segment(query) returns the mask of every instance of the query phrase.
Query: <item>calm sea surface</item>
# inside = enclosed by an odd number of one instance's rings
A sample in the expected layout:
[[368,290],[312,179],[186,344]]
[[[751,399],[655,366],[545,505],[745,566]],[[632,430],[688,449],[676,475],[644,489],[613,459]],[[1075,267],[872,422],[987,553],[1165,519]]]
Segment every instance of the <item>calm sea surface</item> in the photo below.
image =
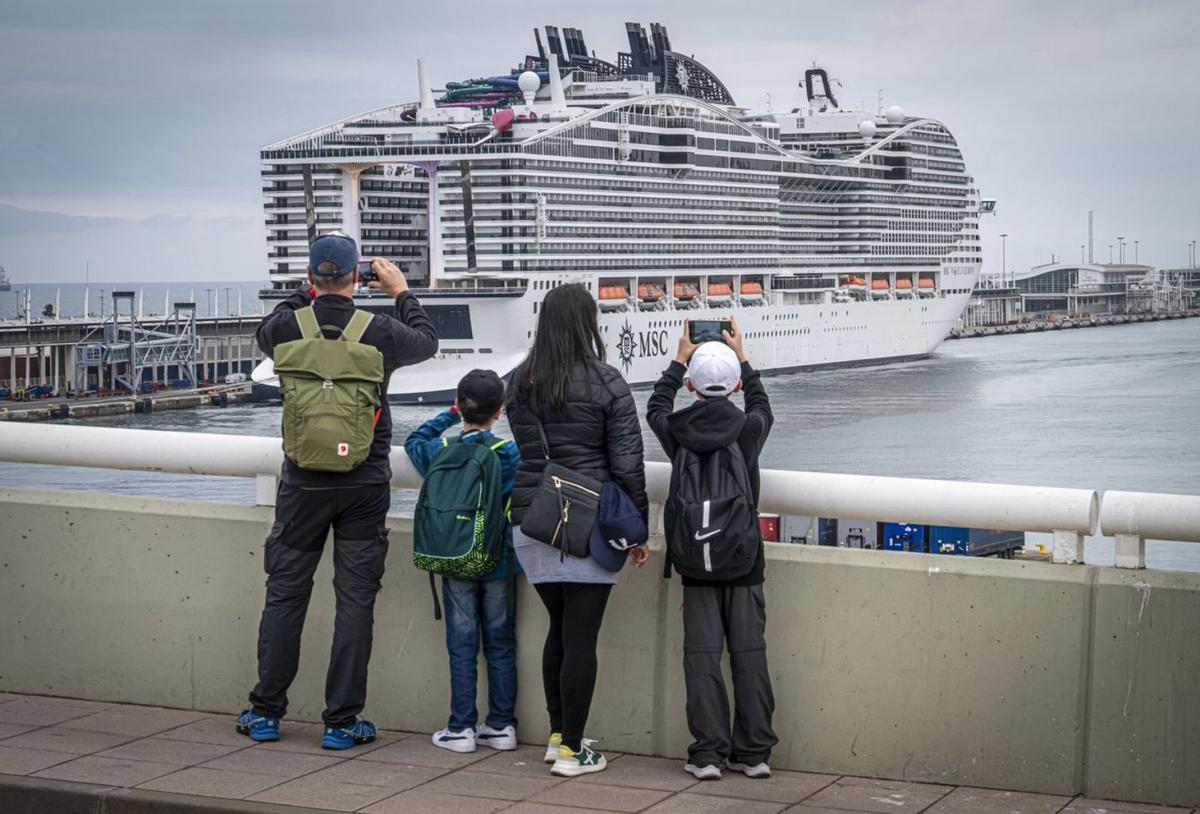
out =
[[[804,373],[766,379],[777,423],[763,455],[764,466],[834,472],[956,479],[1073,487],[1200,494],[1200,319],[946,342],[933,358],[916,363]],[[149,494],[182,498],[251,502],[254,488],[248,480],[0,464],[0,484]],[[80,424],[252,435],[278,435],[279,409],[264,405],[75,421]],[[1150,542],[1147,555],[1149,567],[1200,570],[1200,544]],[[432,413],[433,408],[396,407],[397,441]],[[1089,540],[1087,560],[1112,564],[1111,540]],[[664,460],[658,445],[647,435],[648,457]],[[398,508],[412,503],[410,495],[398,495]],[[649,392],[636,392],[642,408]]]

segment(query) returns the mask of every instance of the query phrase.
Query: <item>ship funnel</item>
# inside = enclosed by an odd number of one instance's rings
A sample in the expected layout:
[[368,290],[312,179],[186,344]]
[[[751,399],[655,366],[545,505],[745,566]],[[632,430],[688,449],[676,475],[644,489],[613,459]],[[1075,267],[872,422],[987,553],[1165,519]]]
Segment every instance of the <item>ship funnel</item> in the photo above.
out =
[[433,97],[432,89],[428,83],[426,76],[424,61],[423,59],[417,59],[418,78],[420,97],[420,110],[432,112],[435,108]]
[[549,69],[548,74],[551,97],[551,106],[553,112],[565,112],[566,108],[566,101],[561,76],[559,71],[557,55],[553,54],[549,54]]

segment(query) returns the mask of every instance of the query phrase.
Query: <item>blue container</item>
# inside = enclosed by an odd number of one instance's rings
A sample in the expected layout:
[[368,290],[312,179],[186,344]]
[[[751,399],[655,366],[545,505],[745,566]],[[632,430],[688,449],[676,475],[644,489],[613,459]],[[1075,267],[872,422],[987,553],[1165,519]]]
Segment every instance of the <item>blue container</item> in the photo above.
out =
[[884,542],[883,546],[884,550],[926,552],[926,527],[922,525],[917,525],[897,523],[884,523]]
[[929,531],[929,552],[936,553],[976,556],[986,556],[993,555],[1008,556],[1009,552],[1019,550],[1024,547],[1024,532],[940,526],[930,526]]

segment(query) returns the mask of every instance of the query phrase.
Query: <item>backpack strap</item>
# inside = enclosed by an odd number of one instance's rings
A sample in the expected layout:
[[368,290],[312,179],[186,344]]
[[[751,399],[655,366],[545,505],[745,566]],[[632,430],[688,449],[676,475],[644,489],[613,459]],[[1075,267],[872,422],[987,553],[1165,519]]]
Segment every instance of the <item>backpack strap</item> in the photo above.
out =
[[349,322],[343,331],[342,336],[343,340],[351,342],[361,342],[363,334],[372,321],[373,317],[370,313],[362,310],[355,310]]
[[442,616],[442,611],[436,587],[434,572],[429,571],[428,574],[431,591],[434,607],[434,616],[435,620],[441,620]]
[[308,306],[294,311],[295,317],[300,330],[302,339],[312,339],[320,337],[320,330],[314,310],[312,306]]

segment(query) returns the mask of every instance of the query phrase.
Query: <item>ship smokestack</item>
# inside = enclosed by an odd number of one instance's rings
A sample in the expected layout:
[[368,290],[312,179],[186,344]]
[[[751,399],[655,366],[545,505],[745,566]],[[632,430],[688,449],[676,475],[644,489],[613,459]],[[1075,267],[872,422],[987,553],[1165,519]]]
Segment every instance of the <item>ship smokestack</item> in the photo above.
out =
[[566,108],[565,94],[559,69],[557,55],[552,53],[549,57],[549,68],[548,75],[550,88],[552,112],[565,112]]
[[432,112],[435,108],[435,104],[433,98],[432,88],[428,83],[426,76],[424,61],[423,59],[417,59],[418,78],[420,97],[420,109],[424,112]]

